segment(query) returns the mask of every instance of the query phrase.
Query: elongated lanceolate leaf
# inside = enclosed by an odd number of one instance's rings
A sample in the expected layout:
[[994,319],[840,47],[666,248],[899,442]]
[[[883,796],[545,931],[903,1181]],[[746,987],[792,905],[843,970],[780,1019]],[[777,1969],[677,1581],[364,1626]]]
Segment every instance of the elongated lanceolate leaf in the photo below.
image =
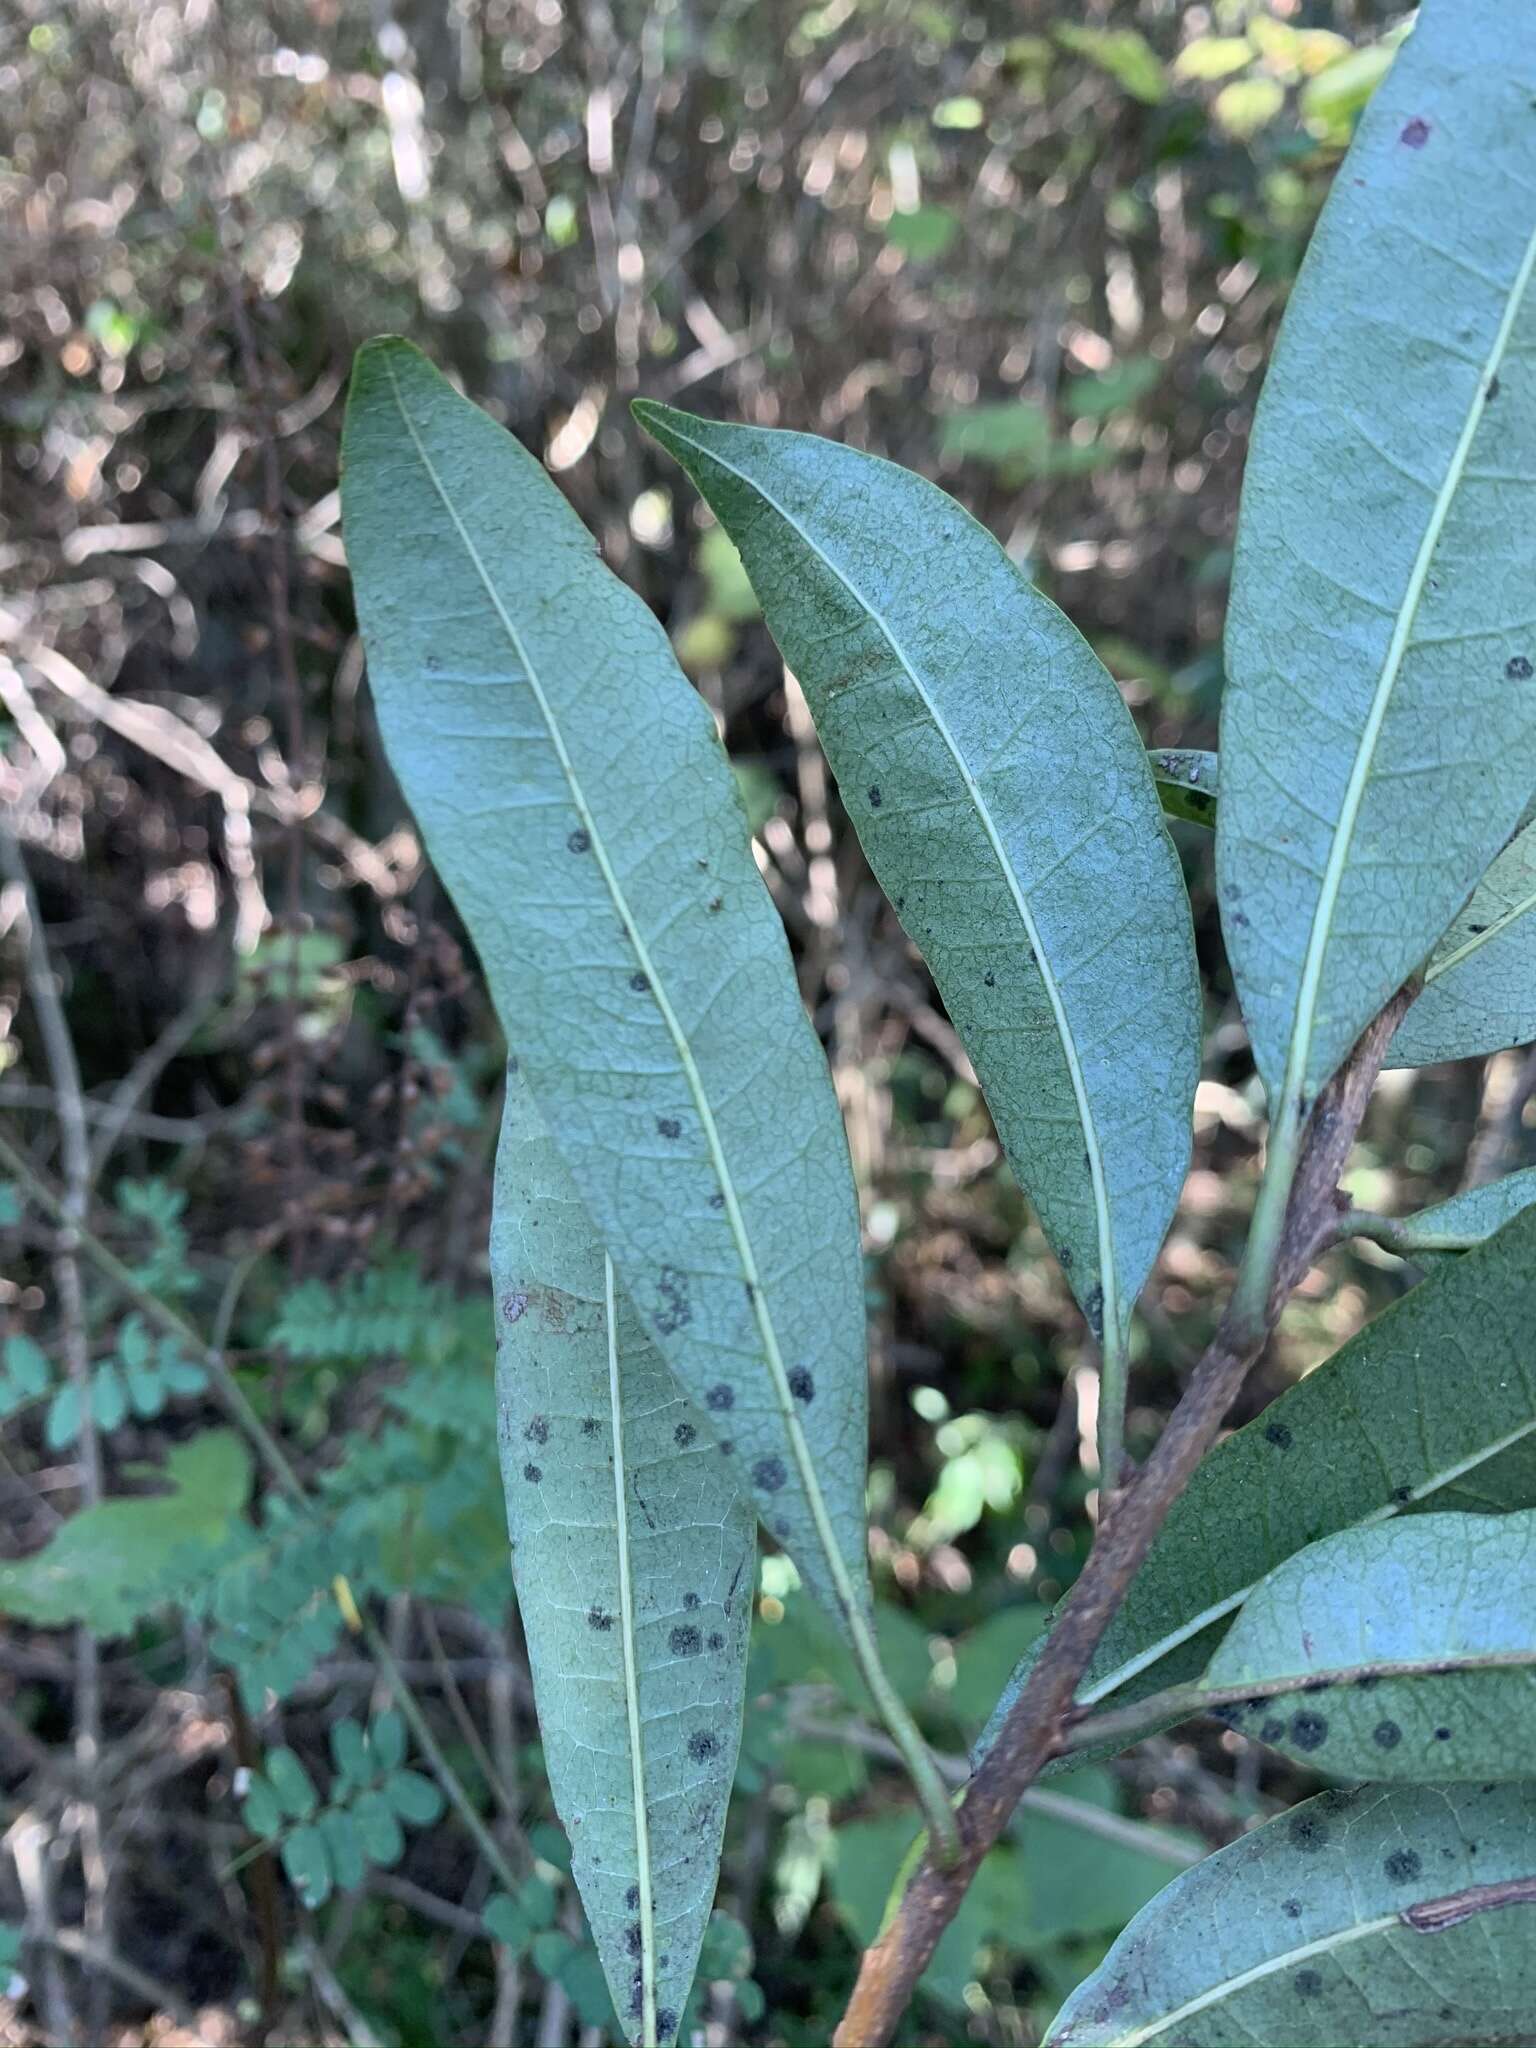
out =
[[1395,1066],[1417,1066],[1505,1049],[1536,1039],[1536,825],[1527,825],[1499,855],[1429,960],[1423,989],[1394,1036],[1388,1063]]
[[1168,816],[1214,828],[1217,811],[1218,785],[1218,755],[1213,752],[1194,749],[1151,749],[1148,756],[1160,801]]
[[805,435],[719,425],[646,402],[634,409],[644,425],[686,468],[739,548],[773,633],[806,693],[824,747],[871,865],[923,955],[981,1080],[1004,1150],[1040,1215],[1090,1322],[1117,1343],[1166,1232],[1187,1168],[1201,1016],[1187,900],[1143,748],[1111,677],[1065,617],[1027,583],[990,535],[932,483],[879,459]]
[[1536,1204],[1536,1168],[1527,1168],[1470,1189],[1403,1220],[1402,1228],[1415,1240],[1422,1240],[1428,1249],[1411,1253],[1415,1258],[1441,1256],[1444,1239],[1482,1239],[1492,1236],[1520,1213]]
[[[1265,1578],[1305,1546],[1333,1533],[1417,1510],[1497,1513],[1536,1506],[1536,1211],[1527,1211],[1478,1249],[1445,1263],[1331,1358],[1208,1456],[1176,1503],[1100,1646],[1077,1697],[1086,1704],[1122,1704],[1198,1679],[1238,1610]],[[1023,1659],[976,1748],[983,1755],[1038,1655],[1038,1646]]]
[[715,1894],[720,1848],[741,1732],[755,1559],[755,1514],[739,1461],[722,1459],[700,1412],[683,1396],[626,1298],[611,1287],[611,1270],[565,1165],[543,1131],[523,1076],[510,1072],[496,1174],[491,1262],[496,1301],[499,1435],[515,1576],[552,1796],[572,1843],[574,1873],[614,2000],[632,2042],[671,2041],[687,1998]]
[[[1254,1699],[1221,1711],[1232,1726],[1318,1768],[1343,1776],[1421,1782],[1528,1777],[1536,1741],[1536,1513],[1501,1515],[1426,1513],[1345,1531],[1306,1548],[1265,1579],[1250,1596],[1207,1668],[1203,1684],[1216,1689],[1246,1687]],[[1261,1698],[1275,1683],[1311,1677],[1319,1689]]]
[[1332,1075],[1369,1019],[1430,953],[1515,823],[1536,782],[1536,258],[1536,39],[1502,0],[1429,0],[1364,116],[1303,263],[1258,407],[1242,502],[1227,630],[1217,860],[1225,936],[1257,1060],[1272,1100],[1297,1108]]
[[866,1342],[857,1213],[847,1146],[824,1058],[800,1003],[782,928],[751,857],[745,818],[710,712],[679,672],[662,629],[642,601],[604,568],[589,535],[537,461],[403,342],[384,339],[359,352],[344,434],[343,514],[369,668],[385,744],[435,863],[475,940],[508,1041],[520,1057],[541,1116],[650,1336],[753,1488],[761,1513],[814,1590],[855,1634],[865,1627]]
[[1529,2042],[1536,2005],[1536,1785],[1375,1788],[1321,1794],[1218,1852],[1175,1880],[1132,1921],[1098,1970],[1074,1993],[1046,2034],[1046,2048],[1255,2048],[1365,2048],[1432,2048],[1437,2045]]

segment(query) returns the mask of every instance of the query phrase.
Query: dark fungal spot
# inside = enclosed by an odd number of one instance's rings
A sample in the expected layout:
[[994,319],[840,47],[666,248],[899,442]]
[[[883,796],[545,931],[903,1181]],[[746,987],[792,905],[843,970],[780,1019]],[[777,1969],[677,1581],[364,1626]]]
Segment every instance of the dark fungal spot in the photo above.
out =
[[1372,1733],[1372,1740],[1377,1747],[1383,1750],[1394,1750],[1402,1740],[1401,1726],[1388,1718],[1377,1724]]
[[1386,1876],[1392,1883],[1407,1883],[1419,1877],[1422,1871],[1422,1862],[1420,1856],[1412,1850],[1407,1848],[1394,1851],[1385,1858],[1383,1868]]
[[699,1629],[692,1625],[678,1625],[669,1632],[668,1642],[671,1653],[678,1657],[693,1656],[699,1654],[703,1646],[703,1640]]
[[538,1414],[530,1420],[524,1431],[525,1440],[542,1445],[547,1443],[549,1435],[549,1424],[546,1416]]
[[626,1890],[624,1903],[627,1910],[632,1911],[638,1911],[640,1897],[638,1885],[632,1885]]
[[659,2008],[656,2019],[658,2040],[663,2041],[669,2040],[678,2027],[678,2016],[671,2008]]
[[1320,1852],[1327,1846],[1330,1836],[1330,1832],[1325,1822],[1314,1814],[1303,1812],[1292,1817],[1288,1829],[1288,1838],[1293,1848],[1302,1853],[1307,1854]]
[[566,841],[568,851],[578,855],[588,852],[591,844],[590,836],[586,830],[578,828],[569,834]]
[[754,1304],[756,1299],[756,1289],[754,1284],[750,1279],[743,1282],[746,1299],[749,1305]]
[[1406,1484],[1394,1489],[1391,1497],[1394,1503],[1401,1505],[1411,1501],[1413,1497],[1413,1488]]
[[691,1305],[688,1296],[687,1277],[679,1268],[669,1265],[662,1268],[657,1283],[661,1302],[654,1315],[655,1326],[659,1334],[666,1336],[672,1334],[692,1321]]
[[1400,134],[1400,143],[1414,149],[1420,149],[1425,145],[1431,132],[1429,123],[1423,117],[1415,116],[1406,123]]
[[1103,1332],[1103,1287],[1097,1283],[1089,1294],[1084,1304],[1084,1312],[1090,1328],[1096,1339],[1102,1340]]
[[716,1211],[724,1209],[725,1204],[725,1198],[722,1192],[717,1191],[709,1197],[708,1204],[709,1208]]
[[1274,1421],[1265,1426],[1264,1435],[1266,1441],[1283,1452],[1289,1450],[1294,1442],[1293,1434],[1286,1425],[1278,1421]]
[[681,1133],[681,1123],[679,1119],[668,1117],[657,1117],[656,1122],[656,1127],[659,1134],[666,1139],[673,1140],[677,1139]]
[[674,1442],[679,1448],[686,1448],[694,1442],[697,1433],[694,1425],[686,1421],[678,1424],[673,1432]]
[[502,1297],[501,1305],[503,1316],[509,1324],[517,1322],[527,1309],[529,1298],[526,1292],[509,1292]]
[[636,1922],[631,1924],[625,1931],[625,1946],[628,1954],[632,1956],[638,1956],[641,1952],[643,1945],[643,1937],[640,1925]]
[[1301,1900],[1293,1895],[1282,1901],[1281,1910],[1288,1918],[1295,1919],[1299,1918],[1303,1911],[1303,1905]]
[[1315,1751],[1327,1740],[1329,1721],[1322,1715],[1308,1710],[1293,1715],[1290,1726],[1290,1737],[1293,1744],[1305,1752]]
[[1485,394],[1487,401],[1491,402],[1499,397],[1501,390],[1501,379],[1495,374],[1490,380]]
[[1293,1979],[1294,1990],[1299,1998],[1310,1999],[1319,1996],[1323,1988],[1323,1982],[1320,1972],[1311,1968],[1304,1968],[1297,1971]]
[[690,1591],[684,1595],[683,1605],[686,1611],[696,1611],[700,1605],[700,1596],[695,1592]]
[[1260,1730],[1260,1739],[1267,1743],[1274,1744],[1279,1742],[1285,1734],[1285,1725],[1283,1721],[1272,1718],[1264,1722]]
[[723,897],[717,895],[709,901],[707,908],[710,914],[719,912],[723,906]]
[[1507,678],[1518,681],[1529,680],[1536,671],[1530,658],[1522,654],[1511,658],[1506,665],[1505,672]]
[[593,1437],[599,1433],[601,1426],[599,1419],[593,1415],[582,1418],[581,1429],[582,1436]]
[[631,990],[637,993],[643,993],[649,990],[650,984],[647,976],[642,972],[636,972],[629,977],[629,985]]
[[629,2004],[629,2011],[632,2016],[639,2017],[643,2008],[643,1973],[637,1970],[631,1985]]
[[523,1478],[530,1483],[537,1484],[542,1481],[542,1470],[536,1463],[528,1462],[523,1467]]
[[1374,1690],[1380,1682],[1379,1674],[1367,1673],[1359,1678],[1355,1683],[1358,1690],[1367,1691]]
[[989,988],[995,987],[996,983],[995,973],[991,971],[987,971],[983,977],[984,985]]
[[735,1447],[734,1440],[724,1438],[719,1445],[720,1456],[728,1457],[733,1456]]
[[787,1474],[783,1461],[774,1455],[756,1460],[752,1467],[751,1476],[753,1485],[766,1492],[775,1493],[783,1488],[787,1480]]
[[1451,1739],[1452,1731],[1447,1725],[1434,1729],[1434,1739],[1438,1741],[1447,1741]]
[[734,1408],[735,1398],[734,1389],[727,1383],[722,1382],[713,1386],[706,1391],[705,1399],[706,1407],[714,1412],[725,1412]]
[[1057,1248],[1057,1257],[1064,1270],[1070,1270],[1073,1263],[1073,1254],[1070,1246],[1062,1246]]
[[788,1373],[788,1383],[791,1394],[795,1399],[803,1404],[808,1404],[814,1399],[815,1389],[814,1380],[810,1371],[803,1366],[796,1366]]
[[719,1632],[712,1632],[708,1639],[708,1646],[711,1651],[719,1652],[724,1646],[724,1635]]
[[605,1633],[611,1631],[614,1617],[595,1603],[589,1610],[587,1616],[587,1626],[594,1632]]
[[690,1758],[697,1763],[704,1762],[716,1755],[718,1751],[718,1741],[714,1734],[704,1731],[698,1731],[689,1737],[687,1747]]

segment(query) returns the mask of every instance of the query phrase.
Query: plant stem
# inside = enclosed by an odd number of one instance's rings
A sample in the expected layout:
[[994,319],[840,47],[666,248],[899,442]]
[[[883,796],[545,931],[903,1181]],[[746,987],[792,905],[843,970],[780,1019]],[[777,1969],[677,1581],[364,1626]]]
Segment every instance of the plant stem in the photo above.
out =
[[1465,1233],[1422,1231],[1416,1227],[1414,1219],[1393,1219],[1368,1211],[1352,1210],[1339,1219],[1336,1234],[1338,1241],[1359,1237],[1366,1238],[1399,1257],[1411,1258],[1423,1253],[1459,1253],[1473,1250],[1486,1241],[1487,1233]]
[[1101,1500],[1105,1510],[1121,1484],[1125,1458],[1125,1417],[1128,1399],[1128,1363],[1126,1342],[1122,1330],[1105,1328],[1101,1351],[1097,1442],[1100,1467]]
[[938,1863],[947,1868],[958,1861],[963,1849],[950,1795],[930,1749],[880,1663],[872,1625],[862,1618],[852,1629],[855,1656],[877,1711],[890,1736],[918,1796]]

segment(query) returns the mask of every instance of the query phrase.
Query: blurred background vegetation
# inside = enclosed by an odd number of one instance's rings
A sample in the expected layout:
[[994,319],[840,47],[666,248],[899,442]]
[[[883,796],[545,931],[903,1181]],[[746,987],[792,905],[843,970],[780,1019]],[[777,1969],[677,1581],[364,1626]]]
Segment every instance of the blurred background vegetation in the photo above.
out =
[[[837,437],[919,468],[951,488],[1095,641],[1153,746],[1214,745],[1224,598],[1243,449],[1272,334],[1326,186],[1402,23],[1376,0],[1095,0],[1078,13],[1027,0],[148,0],[0,3],[0,1043],[0,1418],[0,2042],[601,2043],[613,2022],[548,1798],[508,1574],[494,1445],[485,1244],[503,1048],[467,948],[380,755],[352,616],[335,485],[344,378],[360,338],[409,333],[548,463],[618,571],[652,603],[721,723],[836,1079],[863,1194],[873,1340],[872,1549],[888,1662],[939,1748],[958,1760],[1092,1535],[1095,1374],[1069,1294],[1000,1158],[967,1061],[861,855],[731,547],[627,416],[633,394]],[[779,1556],[763,1560],[744,1762],[692,2025],[712,2044],[824,2042],[914,1827],[848,1668]],[[1036,1792],[929,1971],[909,2039],[1024,2044],[1152,1890],[1312,1782],[1219,1728],[1189,1728]],[[1179,824],[1210,997],[1193,1173],[1139,1326],[1131,1445],[1145,1448],[1215,1319],[1251,1198],[1262,1107],[1220,955],[1208,833]],[[1382,1083],[1351,1183],[1373,1208],[1409,1208],[1522,1160],[1534,1068],[1512,1055]],[[1395,1261],[1360,1247],[1310,1274],[1245,1402],[1248,1415],[1401,1288]]]

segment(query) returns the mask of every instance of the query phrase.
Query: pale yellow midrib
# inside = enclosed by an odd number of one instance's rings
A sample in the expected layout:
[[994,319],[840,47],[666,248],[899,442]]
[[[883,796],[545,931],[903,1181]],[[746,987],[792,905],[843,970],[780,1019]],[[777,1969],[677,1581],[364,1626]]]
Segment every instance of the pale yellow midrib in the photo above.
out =
[[714,450],[696,441],[669,422],[667,431],[734,476],[776,512],[845,589],[864,615],[878,628],[930,716],[957,769],[1023,923],[1051,1009],[1075,1097],[1089,1160],[1098,1236],[1103,1330],[1101,1341],[1108,1351],[1120,1350],[1120,1295],[1102,1150],[1073,1033],[1028,900],[1007,857],[990,810],[944,718],[891,627],[788,510],[767,489]]
[[1391,703],[1429,572],[1485,411],[1488,385],[1504,357],[1536,264],[1536,235],[1533,231],[1518,267],[1490,350],[1477,378],[1471,404],[1434,503],[1396,619],[1333,836],[1308,941],[1276,1123],[1283,1123],[1301,1101],[1314,1030],[1323,966],[1354,833],[1374,763],[1375,752]]
[[714,1117],[688,1043],[624,895],[533,664],[469,534],[447,492],[405,404],[389,354],[384,359],[398,411],[430,481],[451,521],[510,643],[532,693],[608,890],[670,1035],[701,1121],[745,1278],[781,1416],[836,1597],[851,1633],[874,1655],[874,1644],[837,1541],[800,1420],[796,1414],[777,1335],[768,1311],[750,1239]]
[[1536,909],[1536,890],[1533,890],[1491,921],[1482,932],[1469,935],[1463,943],[1440,958],[1432,961],[1425,975],[1426,985],[1430,985],[1486,945],[1492,943],[1521,918]]
[[648,1809],[643,1756],[632,1576],[629,1556],[626,1442],[618,1357],[615,1277],[611,1255],[604,1251],[604,1296],[613,1453],[620,1606],[635,1834],[642,1977],[642,2048],[654,2048],[656,2037],[656,1952]]

